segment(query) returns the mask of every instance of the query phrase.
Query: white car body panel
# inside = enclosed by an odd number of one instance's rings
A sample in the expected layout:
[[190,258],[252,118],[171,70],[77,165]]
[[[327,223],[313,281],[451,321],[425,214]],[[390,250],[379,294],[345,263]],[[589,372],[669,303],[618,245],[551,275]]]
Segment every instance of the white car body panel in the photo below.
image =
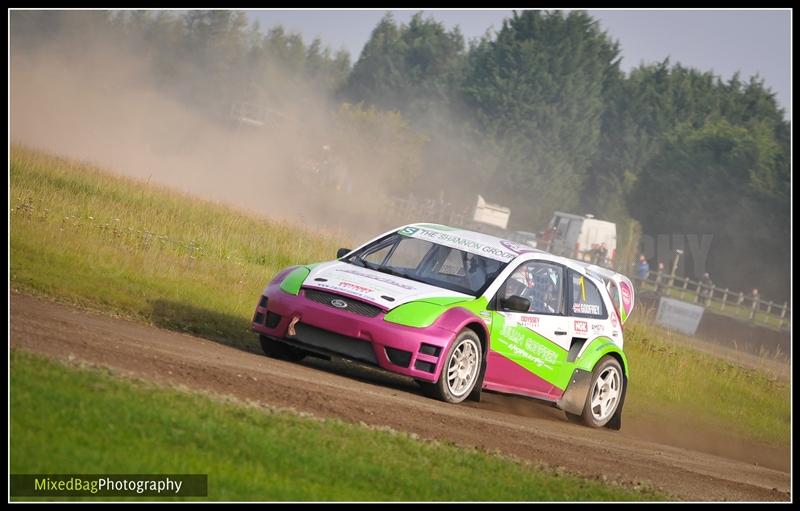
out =
[[[411,301],[423,301],[427,298],[442,297],[464,298],[466,301],[475,297],[419,282],[361,267],[348,263],[335,261],[316,266],[307,277],[303,286],[348,295],[368,301],[388,310]],[[386,297],[394,299],[389,301]]]

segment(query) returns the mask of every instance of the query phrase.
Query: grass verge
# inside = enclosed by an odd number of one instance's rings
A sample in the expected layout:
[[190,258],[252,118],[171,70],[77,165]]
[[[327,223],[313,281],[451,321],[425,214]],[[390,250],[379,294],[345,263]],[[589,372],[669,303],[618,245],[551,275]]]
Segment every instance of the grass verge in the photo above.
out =
[[11,351],[11,473],[208,473],[209,500],[324,501],[507,501],[659,500],[665,497],[645,487],[625,488],[571,476],[479,451],[416,439],[408,435],[330,420],[322,420],[162,387],[141,381],[116,378],[103,371],[71,368],[25,352]]

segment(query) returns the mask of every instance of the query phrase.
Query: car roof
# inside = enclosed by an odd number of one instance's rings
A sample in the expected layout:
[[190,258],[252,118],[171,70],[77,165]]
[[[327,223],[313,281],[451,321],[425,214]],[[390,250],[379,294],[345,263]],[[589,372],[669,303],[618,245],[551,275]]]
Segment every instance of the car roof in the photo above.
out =
[[[494,236],[466,229],[431,223],[409,224],[384,234],[396,233],[433,242],[507,263],[512,267],[525,261],[534,259],[550,261],[563,265],[585,276],[599,284],[601,289],[605,290],[603,283],[603,273],[608,271],[581,261],[557,255]],[[497,284],[493,284],[486,290],[487,294]]]
[[[432,231],[443,236],[439,238],[433,237],[427,239],[431,241],[442,244],[487,257],[509,263],[518,263],[533,259],[547,260],[564,265],[584,275],[601,280],[598,275],[589,268],[589,263],[554,254],[512,241],[495,236],[471,230],[430,223],[419,223],[406,225],[398,231],[410,227]],[[457,237],[456,244],[442,243],[442,241],[452,240]]]
[[[509,240],[486,234],[466,229],[431,223],[418,223],[407,225],[397,230],[412,236],[448,246],[493,259],[508,263],[517,260],[521,261],[536,258],[545,259],[564,264],[583,273],[585,269],[576,261]],[[413,233],[410,229],[416,229]]]

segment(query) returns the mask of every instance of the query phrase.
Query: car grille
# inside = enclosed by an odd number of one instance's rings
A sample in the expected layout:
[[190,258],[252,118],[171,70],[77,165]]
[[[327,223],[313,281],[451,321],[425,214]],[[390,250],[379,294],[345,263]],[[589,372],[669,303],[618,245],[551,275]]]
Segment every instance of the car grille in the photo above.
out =
[[338,309],[348,311],[366,317],[376,317],[382,310],[378,307],[347,297],[313,289],[305,288],[305,297],[310,300],[333,307],[331,303],[334,300],[340,300],[346,303],[348,307]]
[[296,335],[287,337],[287,339],[298,342],[303,345],[317,348],[325,353],[331,353],[343,356],[350,359],[369,363],[374,365],[378,365],[372,345],[369,341],[350,337],[302,323],[296,325]]

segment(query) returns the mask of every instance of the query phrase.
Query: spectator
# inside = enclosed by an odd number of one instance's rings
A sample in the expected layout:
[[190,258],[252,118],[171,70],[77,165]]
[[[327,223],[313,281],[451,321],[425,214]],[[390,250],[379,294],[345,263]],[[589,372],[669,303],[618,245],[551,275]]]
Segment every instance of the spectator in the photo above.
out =
[[637,266],[637,275],[639,279],[644,280],[648,278],[650,268],[648,263],[644,255],[645,254],[641,254]]

